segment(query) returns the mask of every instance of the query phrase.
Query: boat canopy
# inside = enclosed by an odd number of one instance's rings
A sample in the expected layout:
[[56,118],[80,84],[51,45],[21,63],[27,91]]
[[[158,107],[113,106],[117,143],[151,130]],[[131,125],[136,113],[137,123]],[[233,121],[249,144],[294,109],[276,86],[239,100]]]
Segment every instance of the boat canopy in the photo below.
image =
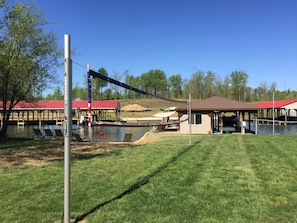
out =
[[171,111],[169,112],[161,112],[154,115],[152,116],[156,117],[163,118],[169,117],[176,113],[175,111]]

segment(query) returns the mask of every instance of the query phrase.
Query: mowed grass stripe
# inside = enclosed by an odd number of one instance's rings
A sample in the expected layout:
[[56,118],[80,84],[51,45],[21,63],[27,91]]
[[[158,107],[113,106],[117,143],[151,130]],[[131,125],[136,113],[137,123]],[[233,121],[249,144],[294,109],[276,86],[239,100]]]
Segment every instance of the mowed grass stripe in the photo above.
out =
[[212,136],[218,140],[213,144],[211,144],[216,146],[211,148],[202,147],[213,151],[211,156],[207,163],[207,167],[201,176],[201,181],[197,181],[197,188],[200,192],[199,201],[201,209],[197,216],[198,221],[214,222],[239,221],[253,221],[261,216],[259,208],[262,204],[259,198],[261,194],[261,188],[250,164],[249,158],[246,153],[246,149],[242,143],[240,136],[225,135]]
[[1,198],[0,207],[0,222],[6,223],[13,222],[49,222],[54,218],[56,219],[61,217],[63,206],[63,166],[57,163],[52,165],[37,167],[27,167],[21,168],[3,169],[0,175],[0,194]]
[[[125,214],[132,215],[137,219],[141,219],[141,214],[137,217],[137,213],[141,213],[145,212],[145,219],[141,222],[199,222],[227,221],[231,219],[244,219],[245,214],[248,221],[259,218],[259,213],[254,218],[250,216],[252,211],[256,211],[261,204],[256,202],[257,198],[260,193],[254,193],[262,190],[257,188],[257,183],[254,183],[256,186],[251,186],[251,180],[256,181],[253,174],[245,180],[240,180],[243,168],[238,164],[242,160],[233,161],[234,148],[230,150],[225,146],[229,146],[229,139],[224,136],[216,138],[212,136],[195,136],[194,141],[198,142],[194,147],[181,157],[173,164],[153,179],[146,185],[129,196],[107,206],[105,213],[96,213],[98,218],[106,220],[111,219],[116,222],[120,221],[114,211],[115,210],[122,218]],[[245,194],[241,194],[243,190]]]
[[[162,145],[159,143],[150,145],[149,147],[158,147],[158,154],[167,154],[165,159],[160,155],[158,159],[163,161],[155,168],[158,169],[164,166],[165,163],[166,168],[161,168],[162,170],[152,177],[147,184],[127,196],[126,196],[121,199],[111,203],[102,210],[95,213],[87,220],[91,222],[96,222],[97,219],[101,219],[104,223],[105,221],[116,222],[180,222],[184,217],[185,203],[188,199],[187,196],[193,196],[187,192],[191,182],[192,175],[193,169],[188,168],[189,163],[193,163],[193,152],[199,144],[199,141],[194,142],[193,145],[188,145],[187,137],[176,137],[174,138],[164,138],[163,140],[167,141],[166,146]],[[189,156],[192,160],[189,161]]]
[[[124,192],[144,182],[149,183],[154,177],[162,172],[179,158],[188,148],[187,142],[187,137],[179,136],[177,140],[172,140],[172,137],[166,136],[162,138],[162,143],[153,143],[125,149],[113,154],[107,158],[99,161],[90,161],[89,168],[99,170],[86,175],[86,170],[81,170],[79,166],[76,167],[80,170],[73,170],[75,176],[74,183],[76,180],[88,181],[88,190],[87,197],[80,192],[81,186],[79,182],[73,196],[79,197],[82,201],[83,205],[81,203],[77,206],[77,210],[88,212],[96,207],[98,210],[102,208],[101,204],[114,198],[119,196]],[[79,218],[85,214],[81,212],[74,214]],[[94,193],[100,194],[100,196],[92,197]],[[112,202],[108,202],[108,206],[111,205]],[[93,187],[94,183],[97,187]]]
[[[266,196],[265,205],[267,212],[266,218],[268,222],[297,222],[297,216],[296,212],[297,208],[297,181],[296,172],[297,168],[296,149],[296,138],[295,136],[276,136],[269,135],[259,138],[245,137],[245,144],[249,147],[248,151],[252,161],[252,164],[257,176],[261,180],[261,184],[263,188],[263,194]],[[259,145],[260,142],[262,146],[258,146],[255,150],[256,145]]]

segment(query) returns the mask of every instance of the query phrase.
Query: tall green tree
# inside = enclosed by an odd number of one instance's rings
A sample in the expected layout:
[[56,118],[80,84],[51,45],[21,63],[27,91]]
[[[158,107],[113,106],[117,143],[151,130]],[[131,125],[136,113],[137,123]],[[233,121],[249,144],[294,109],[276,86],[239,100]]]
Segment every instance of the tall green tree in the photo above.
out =
[[245,90],[245,100],[246,102],[250,102],[254,101],[253,92],[252,88],[247,86]]
[[[110,87],[114,95],[114,99],[120,99],[122,97],[122,93],[124,90],[123,88],[119,86],[114,84],[110,84]],[[117,71],[113,71],[112,78],[112,79],[116,80],[120,82],[122,82],[122,80],[121,80],[123,76],[118,72]]]
[[212,96],[214,96],[215,92],[215,82],[216,78],[214,73],[210,71],[208,71],[206,76],[204,78],[204,98],[208,98]]
[[187,82],[185,85],[185,87],[187,94],[191,94],[193,99],[203,99],[204,83],[204,72],[202,71],[196,71]]
[[180,98],[182,95],[182,76],[179,74],[174,75],[170,76],[168,80],[169,90],[172,98]]
[[230,81],[229,76],[225,76],[223,80],[222,78],[218,76],[215,81],[215,95],[217,95],[221,97],[228,98],[229,98],[229,87]]
[[[131,75],[129,74],[129,70],[125,70],[123,73],[124,81],[127,85],[128,84],[129,78]],[[129,97],[129,90],[128,89],[124,89],[124,98],[128,99]]]
[[167,79],[165,74],[164,71],[160,70],[156,69],[158,70],[149,70],[148,72],[144,73],[140,76],[141,81],[141,85],[144,90],[151,93],[161,95],[165,95],[167,87]]
[[257,100],[260,101],[269,101],[270,99],[269,100],[268,89],[268,85],[266,81],[262,81],[264,82],[261,82],[259,86],[255,89],[254,93],[255,95]]
[[271,101],[271,97],[272,99],[274,94],[274,97],[276,101],[277,99],[275,96],[276,96],[275,91],[276,93],[277,83],[276,82],[272,82],[269,87],[268,92],[268,97]]
[[48,23],[37,9],[35,5],[28,5],[24,3],[14,3],[11,1],[3,2],[2,12],[0,16],[0,24],[1,28],[0,37],[0,98],[3,110],[2,117],[3,124],[1,129],[0,136],[5,136],[7,131],[8,123],[13,107],[21,101],[26,101],[31,102],[37,99],[36,96],[40,95],[40,92],[49,86],[55,79],[55,68],[58,64],[58,59],[62,52],[57,47],[57,39],[54,33],[46,31],[45,27]]
[[[92,98],[96,100],[103,99],[102,94],[102,89],[108,85],[108,82],[105,81],[99,78],[95,78],[93,79],[92,80]],[[108,77],[108,72],[103,68],[99,68],[97,72],[103,75]]]
[[[139,89],[140,87],[140,77],[135,77],[131,75],[127,74],[129,75],[126,75],[125,79],[125,83],[128,85]],[[141,96],[140,94],[130,90],[127,91],[127,96],[129,99],[133,99],[140,98]]]
[[232,89],[233,95],[233,99],[240,101],[245,101],[245,91],[247,86],[248,74],[244,73],[246,72],[238,71],[234,71],[230,74]]
[[46,99],[55,100],[62,100],[64,99],[64,95],[62,91],[60,86],[57,86],[55,90],[52,95],[49,95],[51,96]]
[[226,98],[230,98],[231,97],[230,94],[230,86],[231,82],[229,77],[227,74],[224,78],[223,83],[223,94],[222,96]]
[[88,91],[87,88],[80,87],[78,82],[76,82],[75,85],[72,90],[73,99],[76,100],[76,99],[87,100],[88,98],[87,93],[88,95]]

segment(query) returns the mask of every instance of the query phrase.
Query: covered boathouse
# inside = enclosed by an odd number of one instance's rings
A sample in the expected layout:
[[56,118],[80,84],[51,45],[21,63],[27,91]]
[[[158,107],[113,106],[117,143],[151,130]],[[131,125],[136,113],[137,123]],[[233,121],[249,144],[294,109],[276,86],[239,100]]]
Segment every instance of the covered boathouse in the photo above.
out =
[[[258,128],[257,120],[258,112],[260,108],[254,105],[234,100],[214,96],[209,98],[202,100],[193,101],[191,107],[191,130],[193,134],[233,133],[237,132],[243,134],[249,132],[257,134]],[[189,133],[190,129],[189,122],[184,120],[188,119],[189,115],[188,106],[184,105],[186,106],[176,108],[178,115],[180,123],[179,132],[184,133]],[[253,132],[251,129],[251,121],[253,118],[255,121],[255,129]]]
[[[13,124],[21,126],[27,124],[52,124],[61,125],[64,118],[64,100],[43,100],[30,103],[24,101],[17,104],[13,109],[10,118],[9,124]],[[95,100],[91,102],[91,115],[93,121],[105,120],[109,118],[109,112],[115,112],[112,116],[119,119],[120,113],[120,103],[116,100]],[[88,100],[75,100],[72,102],[73,114],[73,121],[75,124],[80,121],[81,117],[87,117],[88,109]],[[0,102],[0,126],[1,124],[3,115],[2,114],[3,109],[2,102]]]
[[258,117],[258,121],[259,123],[268,124],[272,124],[273,122],[276,124],[284,125],[289,124],[297,124],[297,99],[292,99],[290,100],[284,100],[266,101],[262,101],[255,104],[256,106],[260,107],[259,115]]

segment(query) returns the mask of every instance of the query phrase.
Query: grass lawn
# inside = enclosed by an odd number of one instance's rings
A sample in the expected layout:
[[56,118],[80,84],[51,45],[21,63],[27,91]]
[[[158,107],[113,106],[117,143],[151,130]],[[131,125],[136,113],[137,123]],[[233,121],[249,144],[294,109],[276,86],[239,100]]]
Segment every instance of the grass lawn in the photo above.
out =
[[[71,192],[71,217],[77,221],[83,220],[88,223],[109,222],[191,222],[297,222],[297,138],[293,135],[196,135],[192,136],[192,145],[188,144],[188,136],[184,135],[158,133],[162,140],[142,145],[127,145],[127,148],[104,153],[90,158],[75,159],[72,163]],[[63,211],[63,161],[54,161],[40,166],[29,166],[6,168],[0,168],[0,222],[37,222],[59,222]],[[0,149],[7,149],[10,142],[1,143]]]

